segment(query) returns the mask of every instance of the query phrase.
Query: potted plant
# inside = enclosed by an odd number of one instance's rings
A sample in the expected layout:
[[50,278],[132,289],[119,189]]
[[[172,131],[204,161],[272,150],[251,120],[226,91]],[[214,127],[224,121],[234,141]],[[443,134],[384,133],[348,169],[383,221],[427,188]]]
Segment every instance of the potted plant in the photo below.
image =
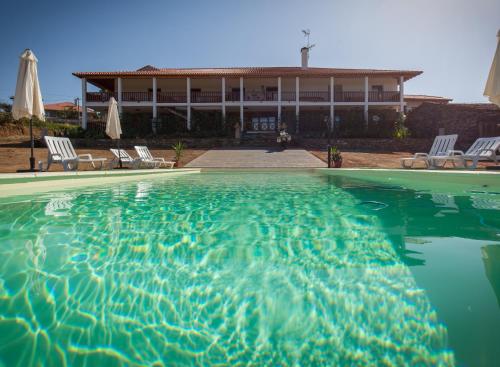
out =
[[329,152],[329,156],[330,162],[334,162],[333,166],[336,168],[341,168],[342,164],[342,156],[340,150],[335,146],[331,146]]
[[177,166],[178,167],[180,163],[179,163],[185,147],[183,143],[180,141],[177,142],[177,143],[172,146],[172,148],[174,151],[175,156],[174,160],[175,162],[175,166]]

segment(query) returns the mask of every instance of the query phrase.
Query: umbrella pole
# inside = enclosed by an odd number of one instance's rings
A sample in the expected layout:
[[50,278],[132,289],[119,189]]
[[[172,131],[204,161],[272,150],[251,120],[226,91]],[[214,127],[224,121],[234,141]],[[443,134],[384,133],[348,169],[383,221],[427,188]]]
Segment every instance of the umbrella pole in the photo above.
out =
[[33,172],[35,171],[35,165],[34,150],[34,146],[33,129],[32,116],[30,119],[29,129],[30,127],[30,142],[31,154],[29,159],[30,163],[30,171]]

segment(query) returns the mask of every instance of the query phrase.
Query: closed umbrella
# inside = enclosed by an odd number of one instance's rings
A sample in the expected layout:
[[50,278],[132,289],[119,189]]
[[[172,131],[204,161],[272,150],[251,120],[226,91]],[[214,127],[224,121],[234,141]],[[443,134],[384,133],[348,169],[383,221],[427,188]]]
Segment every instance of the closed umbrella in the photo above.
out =
[[484,93],[484,95],[488,97],[489,101],[495,104],[500,107],[500,29],[497,34],[497,41],[498,43],[489,74]]
[[121,156],[120,151],[120,144],[119,146],[120,137],[122,133],[119,113],[118,110],[118,106],[116,101],[114,97],[110,97],[107,118],[106,129],[105,131],[107,136],[114,140],[118,140],[119,162],[120,168],[122,168]]
[[26,49],[20,57],[19,69],[17,79],[14,101],[12,108],[12,114],[14,119],[18,119],[26,117],[30,119],[30,145],[31,149],[30,164],[30,171],[34,172],[35,163],[34,152],[34,146],[32,117],[35,116],[41,120],[45,120],[44,113],[45,115],[40,89],[37,72],[37,59],[34,54],[30,49]]

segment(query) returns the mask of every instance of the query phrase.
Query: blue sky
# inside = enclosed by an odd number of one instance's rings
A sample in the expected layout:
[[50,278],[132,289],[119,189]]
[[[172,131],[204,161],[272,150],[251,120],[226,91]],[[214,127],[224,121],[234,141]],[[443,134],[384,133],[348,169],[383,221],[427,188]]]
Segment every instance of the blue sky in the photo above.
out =
[[0,62],[0,100],[5,101],[14,93],[19,54],[26,48],[32,48],[39,59],[39,74],[44,100],[48,102],[71,100],[81,94],[80,81],[70,73],[77,71],[132,70],[147,64],[164,67],[271,66],[298,66],[300,62],[299,50],[304,41],[300,29],[311,28],[311,41],[317,45],[311,52],[310,66],[327,67],[407,69],[423,70],[424,74],[406,84],[406,93],[448,96],[459,102],[484,102],[483,89],[496,45],[496,33],[500,26],[500,1],[496,0],[277,0],[228,1],[224,0],[188,1],[55,1],[4,1],[0,15],[0,32],[2,39]]

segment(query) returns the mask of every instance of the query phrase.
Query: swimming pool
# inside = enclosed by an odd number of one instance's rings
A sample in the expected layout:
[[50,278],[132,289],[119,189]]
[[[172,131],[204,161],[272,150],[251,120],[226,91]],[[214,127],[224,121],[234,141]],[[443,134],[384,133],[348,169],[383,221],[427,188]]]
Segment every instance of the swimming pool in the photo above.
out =
[[110,185],[0,199],[0,366],[111,366],[232,365],[369,366],[494,366],[500,339],[500,193],[493,190],[447,191],[427,189],[414,190],[402,185],[359,178],[307,172],[212,172],[155,178]]

